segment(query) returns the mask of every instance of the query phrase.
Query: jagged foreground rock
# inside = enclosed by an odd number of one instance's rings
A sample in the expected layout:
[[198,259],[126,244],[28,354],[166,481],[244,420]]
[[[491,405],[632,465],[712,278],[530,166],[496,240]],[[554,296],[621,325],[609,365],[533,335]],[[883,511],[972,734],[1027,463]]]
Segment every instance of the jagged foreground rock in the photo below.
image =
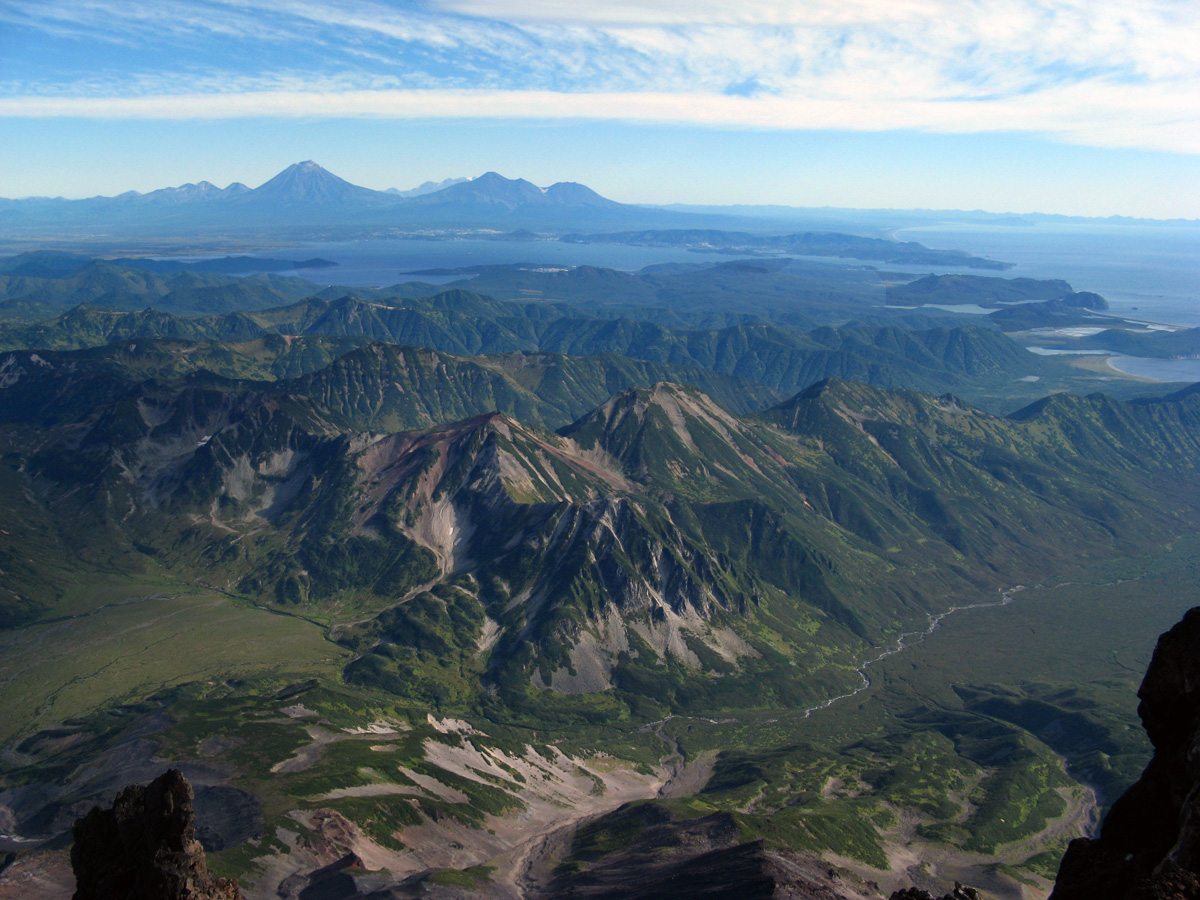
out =
[[236,880],[210,877],[201,843],[196,839],[192,787],[180,771],[171,768],[147,786],[132,785],[121,791],[110,810],[95,808],[75,824],[71,859],[77,882],[75,900],[243,900]]
[[1121,796],[1104,821],[1099,839],[1072,840],[1061,864],[1051,900],[1189,900],[1200,897],[1200,661],[1200,606],[1189,611],[1180,623],[1161,636],[1139,693],[1139,714],[1154,747],[1154,755],[1139,781]]
[[937,898],[928,891],[914,887],[898,890],[892,893],[890,900],[981,900],[981,894],[975,889],[956,882],[952,892],[944,894],[941,898]]

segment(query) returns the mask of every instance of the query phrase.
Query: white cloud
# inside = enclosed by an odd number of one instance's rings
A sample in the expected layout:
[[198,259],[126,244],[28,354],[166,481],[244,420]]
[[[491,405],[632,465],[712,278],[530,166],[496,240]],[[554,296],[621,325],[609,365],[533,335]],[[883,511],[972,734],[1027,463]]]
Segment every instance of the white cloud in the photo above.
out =
[[[586,118],[682,122],[731,127],[1032,131],[1079,143],[1199,152],[1200,5],[1193,0],[716,0],[605,0],[568,4],[555,0],[428,0],[423,4],[372,0],[163,0],[138,5],[110,0],[5,0],[0,19],[51,35],[178,47],[181,61],[174,70],[139,70],[136,52],[123,72],[106,69],[84,79],[12,80],[0,88],[0,114],[154,117],[323,116]],[[208,39],[249,47],[241,63],[223,68],[195,48]],[[307,69],[285,63],[293,47],[303,47],[315,64]]]
[[485,19],[581,23],[604,25],[667,25],[686,26],[698,24],[736,25],[741,24],[771,25],[790,24],[856,24],[864,22],[894,21],[937,14],[944,10],[938,0],[841,0],[835,3],[822,0],[747,0],[740,2],[725,0],[697,0],[684,4],[670,0],[601,0],[585,3],[563,3],[558,0],[432,0],[431,7]]
[[125,3],[118,0],[7,0],[0,8],[0,20],[42,30],[54,35],[127,43],[136,39],[161,38],[193,34],[206,34],[211,36],[265,39],[289,39],[297,36],[285,30],[281,35],[277,23],[270,24],[237,4],[187,2],[183,0],[159,0],[143,3]]
[[251,117],[317,118],[327,117],[415,119],[441,118],[614,120],[765,129],[832,129],[856,131],[922,130],[946,133],[1033,132],[1080,144],[1200,153],[1200,84],[1192,84],[1185,95],[1171,98],[1149,95],[1138,86],[1085,84],[1053,88],[1032,97],[1003,100],[905,100],[858,98],[854,100],[771,96],[737,97],[709,93],[617,92],[580,94],[539,91],[423,90],[288,90],[124,97],[0,97],[0,117],[66,117],[152,119],[238,118]]

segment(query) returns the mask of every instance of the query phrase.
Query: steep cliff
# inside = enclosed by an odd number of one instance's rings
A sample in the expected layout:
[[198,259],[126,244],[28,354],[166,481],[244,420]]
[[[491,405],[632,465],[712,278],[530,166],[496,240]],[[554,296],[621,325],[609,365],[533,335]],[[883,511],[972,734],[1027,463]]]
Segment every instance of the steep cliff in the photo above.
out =
[[1051,900],[1131,900],[1200,898],[1200,721],[1200,606],[1189,611],[1180,623],[1161,636],[1139,693],[1139,714],[1154,747],[1154,754],[1142,777],[1117,801],[1103,823],[1100,838],[1073,840],[1062,862]]

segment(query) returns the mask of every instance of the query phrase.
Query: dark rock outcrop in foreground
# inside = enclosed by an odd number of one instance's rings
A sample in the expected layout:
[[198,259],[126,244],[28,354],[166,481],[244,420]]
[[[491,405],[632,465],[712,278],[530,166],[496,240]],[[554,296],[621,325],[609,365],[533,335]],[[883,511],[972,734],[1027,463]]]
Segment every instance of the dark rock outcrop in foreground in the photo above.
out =
[[1155,751],[1141,778],[1121,796],[1105,819],[1099,839],[1077,839],[1070,844],[1059,869],[1052,900],[1200,900],[1200,663],[1200,607],[1188,611],[1183,620],[1160,638],[1139,693],[1139,714]]
[[889,900],[981,900],[981,894],[975,889],[956,882],[952,893],[945,894],[941,898],[937,898],[928,891],[912,887],[896,891],[891,894]]
[[132,785],[121,791],[110,810],[96,807],[74,825],[74,845],[70,855],[77,885],[73,900],[243,900],[236,880],[209,877],[204,851],[196,837],[192,787],[180,771],[171,769],[146,786]]

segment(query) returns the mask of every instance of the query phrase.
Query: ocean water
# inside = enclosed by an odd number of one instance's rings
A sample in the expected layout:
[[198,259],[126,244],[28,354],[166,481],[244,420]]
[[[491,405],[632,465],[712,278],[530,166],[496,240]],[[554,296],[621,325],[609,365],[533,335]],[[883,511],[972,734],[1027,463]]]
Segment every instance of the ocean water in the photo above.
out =
[[1106,297],[1114,314],[1133,319],[1194,327],[1200,326],[1200,225],[1147,225],[1085,224],[1040,224],[1029,226],[993,226],[949,225],[901,229],[896,232],[897,239],[916,241],[931,247],[965,250],[970,253],[1017,264],[1001,275],[1005,277],[1061,278],[1070,282],[1076,291],[1093,291]]
[[1122,356],[1117,356],[1109,358],[1109,365],[1125,373],[1164,382],[1200,383],[1200,359],[1177,359],[1169,360]]
[[414,276],[406,273],[419,270],[505,264],[535,264],[549,267],[589,265],[633,272],[649,265],[669,262],[714,263],[740,257],[715,254],[698,254],[682,249],[635,247],[619,245],[563,243],[556,241],[373,239],[361,241],[305,244],[300,247],[263,253],[272,258],[298,261],[316,257],[340,263],[336,268],[298,270],[295,274],[320,284],[366,285],[383,287],[414,279],[437,284],[458,280],[464,276]]
[[[907,266],[877,263],[880,268],[922,275],[931,271],[1003,276],[1066,279],[1075,289],[1098,292],[1107,298],[1114,314],[1136,319],[1193,327],[1200,326],[1200,225],[1120,225],[1089,223],[1021,226],[945,225],[899,229],[897,239],[917,241],[933,248],[955,249],[1016,264],[1004,273],[949,267]],[[298,274],[320,283],[384,286],[416,278],[408,272],[426,269],[525,263],[552,266],[594,265],[629,271],[664,262],[717,262],[737,257],[696,253],[678,249],[559,243],[554,241],[423,240],[377,239],[351,242],[313,243],[265,254],[272,257],[299,260],[318,256],[340,263],[336,268],[301,270]],[[440,282],[453,280],[454,276],[420,276],[421,280]]]
[[1135,357],[1118,354],[1114,351],[1101,349],[1076,350],[1030,346],[1025,348],[1036,355],[1047,356],[1106,356],[1109,365],[1121,372],[1161,382],[1180,383],[1193,383],[1200,382],[1200,359],[1166,359]]

